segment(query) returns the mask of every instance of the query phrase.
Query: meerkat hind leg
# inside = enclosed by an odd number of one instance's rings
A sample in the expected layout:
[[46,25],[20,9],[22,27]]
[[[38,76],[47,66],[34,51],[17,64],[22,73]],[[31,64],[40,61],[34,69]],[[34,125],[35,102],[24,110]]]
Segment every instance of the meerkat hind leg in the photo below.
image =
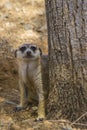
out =
[[43,100],[39,102],[38,107],[38,117],[34,120],[37,121],[43,121],[45,118],[45,101]]
[[44,94],[42,86],[42,84],[41,82],[41,86],[40,86],[36,89],[38,89],[38,93],[37,91],[39,100],[38,107],[38,118],[37,116],[36,121],[41,121],[45,119],[45,103]]
[[[24,110],[28,105],[28,89],[26,85],[24,84],[23,86],[23,83],[21,87],[20,85],[20,104],[15,107],[15,111],[17,111]],[[20,84],[21,84],[21,83],[20,82]]]

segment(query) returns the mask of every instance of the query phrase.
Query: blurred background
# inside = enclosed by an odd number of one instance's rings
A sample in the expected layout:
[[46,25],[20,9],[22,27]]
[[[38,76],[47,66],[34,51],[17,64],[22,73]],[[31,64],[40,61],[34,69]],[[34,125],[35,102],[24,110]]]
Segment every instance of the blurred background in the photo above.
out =
[[45,9],[45,5],[44,0],[0,0],[0,130],[6,129],[7,130],[7,128],[11,122],[16,121],[19,119],[19,121],[25,118],[25,119],[29,119],[30,116],[32,112],[28,111],[17,113],[13,113],[13,109],[12,107],[14,106],[3,104],[3,101],[8,100],[18,103],[19,101],[19,92],[18,87],[19,89],[18,82],[18,76],[16,60],[14,56],[14,50],[20,45],[27,42],[28,43],[34,43],[36,44],[42,49],[43,53],[47,53],[47,31],[46,22]]
[[0,0],[0,38],[6,40],[7,40],[8,44],[14,48],[15,48],[21,44],[25,42],[32,42],[37,44],[42,47],[45,53],[47,50],[47,35],[46,30],[47,30],[46,26],[45,9],[44,0],[11,0]]

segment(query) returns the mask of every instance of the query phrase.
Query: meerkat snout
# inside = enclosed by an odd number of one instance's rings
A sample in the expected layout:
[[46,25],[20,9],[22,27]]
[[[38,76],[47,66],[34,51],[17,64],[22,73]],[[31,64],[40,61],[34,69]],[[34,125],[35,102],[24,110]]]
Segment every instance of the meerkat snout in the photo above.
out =
[[31,56],[32,52],[31,54],[31,51],[27,51],[27,56]]

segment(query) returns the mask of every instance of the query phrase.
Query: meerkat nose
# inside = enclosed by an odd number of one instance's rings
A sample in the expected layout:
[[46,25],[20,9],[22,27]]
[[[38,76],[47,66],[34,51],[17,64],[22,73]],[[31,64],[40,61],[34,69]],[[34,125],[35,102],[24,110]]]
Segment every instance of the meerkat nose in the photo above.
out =
[[27,51],[27,56],[30,56],[31,55],[31,51]]

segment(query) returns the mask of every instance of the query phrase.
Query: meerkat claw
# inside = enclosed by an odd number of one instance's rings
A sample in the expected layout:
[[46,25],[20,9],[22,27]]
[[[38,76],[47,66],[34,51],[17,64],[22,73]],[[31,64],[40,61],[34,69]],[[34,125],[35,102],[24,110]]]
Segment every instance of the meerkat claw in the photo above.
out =
[[35,122],[44,121],[46,119],[44,118],[37,118],[36,117]]

